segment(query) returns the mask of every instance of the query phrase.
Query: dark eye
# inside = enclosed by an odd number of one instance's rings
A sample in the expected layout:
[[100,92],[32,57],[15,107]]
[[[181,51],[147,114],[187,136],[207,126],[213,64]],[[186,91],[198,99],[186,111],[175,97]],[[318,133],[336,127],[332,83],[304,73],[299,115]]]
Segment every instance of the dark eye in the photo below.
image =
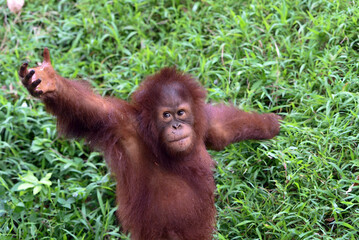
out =
[[178,116],[180,116],[184,115],[185,111],[183,110],[179,110],[177,113]]
[[170,113],[166,112],[164,112],[163,115],[164,118],[168,118],[172,115]]

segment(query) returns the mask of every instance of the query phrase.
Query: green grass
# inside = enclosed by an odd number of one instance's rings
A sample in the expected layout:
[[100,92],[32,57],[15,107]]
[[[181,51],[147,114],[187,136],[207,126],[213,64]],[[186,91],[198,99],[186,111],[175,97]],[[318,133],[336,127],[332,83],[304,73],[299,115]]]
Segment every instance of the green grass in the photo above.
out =
[[20,15],[14,15],[7,9],[5,0],[0,0],[0,88],[0,239],[128,239],[120,230],[115,217],[115,185],[100,154],[91,152],[84,142],[66,140],[57,136],[54,118],[45,112],[44,107],[38,100],[32,98],[19,83],[17,72],[22,61],[30,60],[33,65],[42,60],[41,52],[44,47],[50,48],[55,69],[62,75],[69,78],[82,78],[88,80],[99,93],[127,99],[144,77],[157,71],[162,67],[176,65],[179,69],[193,74],[208,90],[209,101],[231,102],[242,109],[263,112],[276,112],[285,118],[279,136],[269,141],[248,141],[235,144],[220,152],[210,152],[218,163],[215,175],[217,185],[216,204],[218,211],[216,239],[359,239],[359,186],[346,193],[359,174],[359,78],[359,4],[355,1],[313,0],[304,1],[256,0],[150,1],[102,1],[27,1]]

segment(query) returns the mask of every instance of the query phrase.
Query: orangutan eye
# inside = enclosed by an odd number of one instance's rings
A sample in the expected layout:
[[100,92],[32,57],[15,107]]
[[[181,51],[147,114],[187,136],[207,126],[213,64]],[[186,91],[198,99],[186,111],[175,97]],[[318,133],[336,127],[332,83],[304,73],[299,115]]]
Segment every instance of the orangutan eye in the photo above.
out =
[[185,111],[183,110],[179,110],[177,113],[178,116],[181,116],[185,114]]
[[171,117],[171,114],[168,112],[164,112],[163,114],[163,118],[167,118]]

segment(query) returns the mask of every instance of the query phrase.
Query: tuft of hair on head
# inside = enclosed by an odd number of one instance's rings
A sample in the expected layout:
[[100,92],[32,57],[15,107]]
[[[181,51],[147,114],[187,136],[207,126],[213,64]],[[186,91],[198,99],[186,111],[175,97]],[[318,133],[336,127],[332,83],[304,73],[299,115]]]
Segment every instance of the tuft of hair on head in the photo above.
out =
[[183,73],[179,71],[174,67],[165,67],[155,74],[147,77],[140,85],[138,89],[135,91],[131,97],[132,103],[136,106],[143,109],[146,108],[153,108],[159,100],[159,96],[161,96],[161,93],[164,88],[165,87],[170,84],[177,84],[181,86],[181,88],[188,92],[194,102],[195,103],[199,101],[204,101],[207,95],[206,91],[191,75]]

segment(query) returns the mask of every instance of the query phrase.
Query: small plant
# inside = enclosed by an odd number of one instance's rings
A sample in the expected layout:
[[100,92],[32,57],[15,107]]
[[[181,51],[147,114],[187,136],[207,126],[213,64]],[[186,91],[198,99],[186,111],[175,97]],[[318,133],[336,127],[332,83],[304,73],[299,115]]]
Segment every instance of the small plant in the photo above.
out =
[[20,180],[24,183],[19,184],[15,190],[18,191],[25,191],[31,189],[33,190],[33,195],[35,195],[39,193],[41,191],[47,191],[46,186],[47,188],[49,187],[53,184],[52,183],[50,180],[52,173],[49,173],[44,176],[46,177],[44,177],[39,180],[38,179],[36,176],[34,176],[33,172],[29,171],[28,171],[25,176],[20,176]]

